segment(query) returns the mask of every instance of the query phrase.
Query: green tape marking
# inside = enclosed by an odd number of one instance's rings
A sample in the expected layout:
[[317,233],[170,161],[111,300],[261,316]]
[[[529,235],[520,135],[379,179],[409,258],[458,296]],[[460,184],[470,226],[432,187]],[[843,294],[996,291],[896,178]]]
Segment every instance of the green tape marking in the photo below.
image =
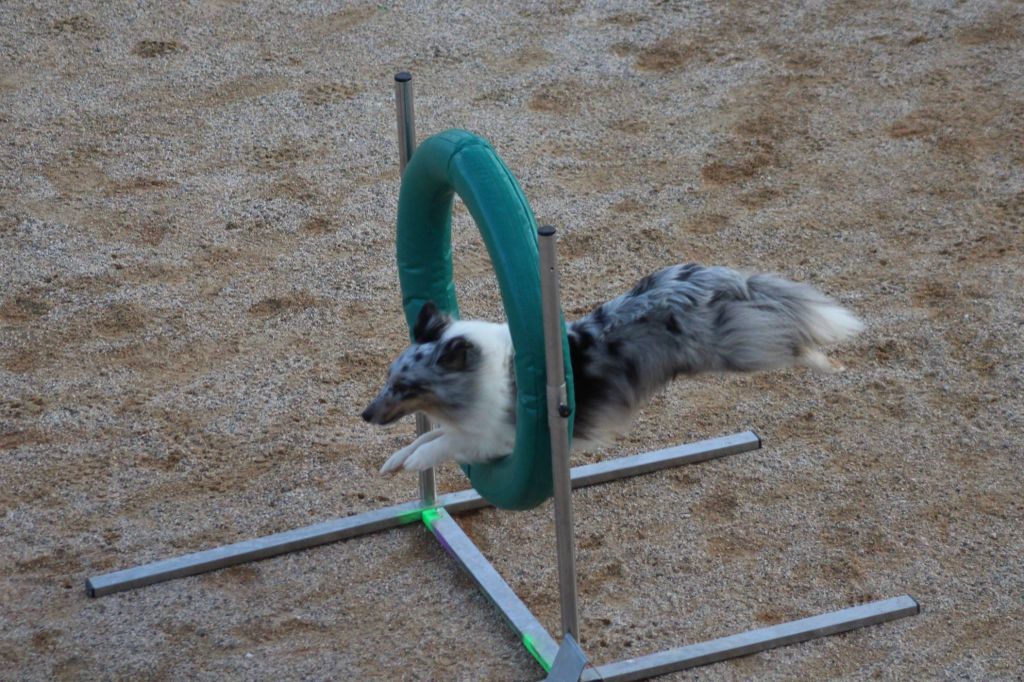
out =
[[539,651],[533,638],[528,634],[523,634],[522,641],[524,646],[546,672],[550,672],[552,665],[543,658]]
[[437,508],[423,509],[420,513],[422,521],[427,528],[433,532],[433,526],[440,514],[439,510]]
[[398,516],[399,523],[403,525],[415,522],[421,520],[423,512],[423,510],[417,509],[412,511],[404,512]]

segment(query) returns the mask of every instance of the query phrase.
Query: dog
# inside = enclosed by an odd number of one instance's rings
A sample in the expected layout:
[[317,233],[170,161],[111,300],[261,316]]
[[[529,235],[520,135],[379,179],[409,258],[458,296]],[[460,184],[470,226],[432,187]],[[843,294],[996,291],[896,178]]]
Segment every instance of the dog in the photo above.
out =
[[[587,450],[606,444],[628,429],[637,411],[658,391],[678,376],[714,372],[751,372],[800,365],[827,372],[841,371],[843,366],[827,357],[820,347],[848,340],[863,329],[862,323],[849,311],[813,287],[764,273],[746,275],[728,268],[685,264],[669,267],[643,278],[627,293],[596,307],[590,314],[566,326],[576,403],[573,448]],[[450,319],[430,301],[421,308],[413,330],[413,343],[390,365],[386,385],[360,415],[367,423],[387,425],[410,413],[422,412],[440,425],[393,454],[382,467],[381,473],[431,468],[449,459],[462,463],[483,462],[504,456],[514,450],[516,394],[513,345],[507,324]]]

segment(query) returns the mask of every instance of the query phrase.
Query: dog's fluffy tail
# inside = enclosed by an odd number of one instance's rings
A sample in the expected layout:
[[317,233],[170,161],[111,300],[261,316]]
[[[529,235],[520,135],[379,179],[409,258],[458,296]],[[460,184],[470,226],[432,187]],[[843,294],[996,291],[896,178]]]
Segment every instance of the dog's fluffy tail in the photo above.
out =
[[818,348],[847,340],[863,330],[863,325],[853,314],[813,287],[768,274],[755,274],[746,280],[746,296],[739,297],[727,296],[717,302],[712,300],[710,307],[715,308],[714,325],[720,359],[726,369],[749,371],[785,367],[795,362],[824,371],[839,371],[843,366],[829,359]]
[[585,317],[570,324],[568,330],[577,408],[575,439],[596,442],[607,440],[612,433],[620,432],[644,402],[677,375],[721,371],[746,372],[777,369],[799,364],[825,371],[838,371],[843,367],[826,356],[819,348],[848,339],[864,326],[854,315],[813,287],[768,274],[747,275],[728,268],[688,264],[669,267],[642,279],[630,292],[601,305]]

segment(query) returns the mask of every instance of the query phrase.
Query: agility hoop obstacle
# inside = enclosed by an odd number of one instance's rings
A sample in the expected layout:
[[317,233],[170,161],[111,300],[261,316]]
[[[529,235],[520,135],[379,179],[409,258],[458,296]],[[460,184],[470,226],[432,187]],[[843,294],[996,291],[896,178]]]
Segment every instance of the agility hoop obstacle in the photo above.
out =
[[[572,468],[568,461],[574,401],[565,327],[560,310],[554,228],[539,228],[518,182],[486,141],[465,131],[452,130],[433,136],[416,150],[411,75],[402,71],[395,78],[402,188],[399,196],[397,252],[405,315],[411,331],[422,304],[432,299],[444,313],[459,315],[452,273],[451,232],[452,205],[456,194],[462,199],[479,228],[494,265],[514,344],[517,391],[515,452],[497,461],[463,467],[474,489],[437,496],[433,471],[420,472],[418,500],[98,576],[86,580],[87,595],[97,597],[422,521],[496,607],[552,681],[623,681],[644,679],[917,614],[920,606],[911,596],[904,595],[687,646],[604,664],[590,665],[579,643],[571,490],[761,448],[757,434],[747,432]],[[529,509],[554,496],[562,638],[560,646],[467,536],[452,515],[492,505],[505,509]],[[431,429],[428,420],[417,415],[417,433]]]
[[[494,266],[515,350],[515,368],[517,395],[515,452],[497,461],[463,466],[475,489],[497,507],[505,509],[530,509],[552,496],[550,440],[546,427],[545,351],[537,225],[526,198],[512,174],[485,140],[466,131],[450,130],[427,139],[416,151],[403,173],[397,217],[397,254],[404,309],[410,331],[424,303],[433,301],[441,312],[457,317],[459,313],[452,273],[451,224],[453,200],[457,193],[479,227]],[[568,345],[562,324],[554,320],[563,358],[568,358]],[[567,383],[567,396],[571,396],[571,367],[563,362]],[[565,402],[571,417],[573,405],[570,397]]]

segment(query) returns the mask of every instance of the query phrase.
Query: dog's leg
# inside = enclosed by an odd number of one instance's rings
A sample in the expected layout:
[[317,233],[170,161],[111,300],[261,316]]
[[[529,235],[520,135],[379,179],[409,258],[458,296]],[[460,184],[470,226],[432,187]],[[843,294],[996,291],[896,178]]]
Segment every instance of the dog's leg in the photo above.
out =
[[408,470],[419,471],[434,467],[446,460],[450,459],[457,460],[459,453],[453,438],[449,437],[435,440],[421,447],[404,461],[404,468]]
[[798,358],[798,363],[821,372],[832,373],[844,372],[845,368],[840,362],[830,358],[824,353],[818,349],[814,348],[803,348]]
[[385,462],[380,471],[382,474],[394,473],[403,466],[408,458],[419,448],[434,441],[444,435],[443,429],[435,429],[422,434],[418,437],[409,445],[396,452]]

